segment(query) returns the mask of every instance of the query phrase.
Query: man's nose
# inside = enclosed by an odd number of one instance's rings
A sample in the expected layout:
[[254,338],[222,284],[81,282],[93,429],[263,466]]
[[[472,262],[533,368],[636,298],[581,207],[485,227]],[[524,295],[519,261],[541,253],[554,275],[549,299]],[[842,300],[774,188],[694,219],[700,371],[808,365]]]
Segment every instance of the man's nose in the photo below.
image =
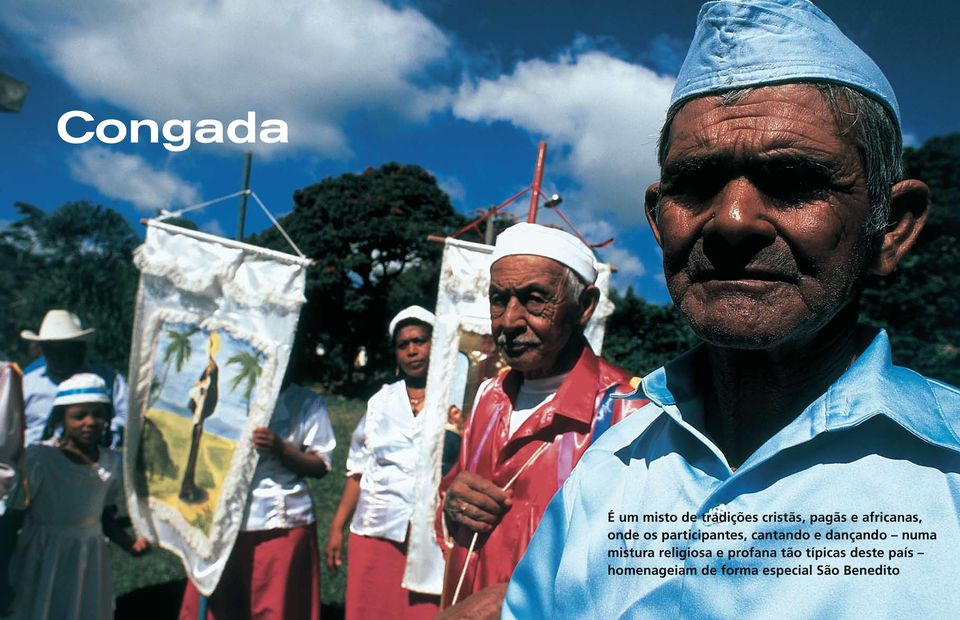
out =
[[502,322],[505,329],[513,331],[520,329],[525,329],[526,308],[520,302],[516,297],[511,297],[507,304],[503,315]]
[[736,245],[748,239],[760,237],[770,239],[776,236],[776,231],[772,223],[767,217],[768,213],[765,196],[750,180],[742,177],[730,180],[714,198],[712,217],[704,227],[704,236],[719,235],[730,245]]

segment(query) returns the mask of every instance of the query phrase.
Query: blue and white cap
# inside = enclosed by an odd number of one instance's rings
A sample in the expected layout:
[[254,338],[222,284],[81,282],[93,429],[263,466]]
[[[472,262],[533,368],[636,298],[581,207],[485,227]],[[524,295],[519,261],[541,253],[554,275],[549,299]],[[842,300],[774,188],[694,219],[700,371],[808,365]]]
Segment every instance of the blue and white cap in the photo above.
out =
[[810,0],[718,0],[704,3],[699,14],[697,27],[687,55],[678,75],[670,107],[695,97],[733,89],[802,81],[825,81],[850,86],[881,102],[891,111],[900,128],[900,111],[893,89],[876,63],[856,45]]
[[110,391],[103,378],[96,374],[90,373],[78,373],[60,383],[54,401],[53,406],[70,405],[84,403],[98,403],[111,404],[111,398]]

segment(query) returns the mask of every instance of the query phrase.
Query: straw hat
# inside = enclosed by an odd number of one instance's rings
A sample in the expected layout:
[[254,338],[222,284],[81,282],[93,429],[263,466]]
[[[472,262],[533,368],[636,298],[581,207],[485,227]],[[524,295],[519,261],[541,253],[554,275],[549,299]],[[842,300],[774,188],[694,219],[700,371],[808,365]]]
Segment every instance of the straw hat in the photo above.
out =
[[95,330],[91,328],[84,329],[80,320],[75,314],[63,309],[54,309],[47,312],[40,326],[39,335],[30,330],[23,330],[20,335],[24,339],[30,341],[59,341],[82,340],[87,339]]

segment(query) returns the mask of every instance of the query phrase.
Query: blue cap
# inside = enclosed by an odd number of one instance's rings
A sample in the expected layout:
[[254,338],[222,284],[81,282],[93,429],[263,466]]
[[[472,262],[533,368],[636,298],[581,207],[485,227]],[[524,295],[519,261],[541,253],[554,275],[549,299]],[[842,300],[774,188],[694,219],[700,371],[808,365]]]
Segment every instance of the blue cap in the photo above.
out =
[[808,0],[719,0],[705,3],[701,9],[692,43],[679,73],[670,105],[710,93],[748,87],[800,81],[826,81],[850,86],[881,102],[891,111],[899,128],[900,124],[899,108],[893,89],[877,65],[858,47],[818,8]]

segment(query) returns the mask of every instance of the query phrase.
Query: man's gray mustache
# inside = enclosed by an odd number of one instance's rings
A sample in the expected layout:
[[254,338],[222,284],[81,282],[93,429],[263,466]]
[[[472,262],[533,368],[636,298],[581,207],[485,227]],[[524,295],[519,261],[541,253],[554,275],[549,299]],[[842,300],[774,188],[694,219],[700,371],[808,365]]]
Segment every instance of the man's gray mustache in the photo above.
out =
[[496,339],[496,343],[499,348],[503,348],[509,345],[534,346],[541,344],[540,340],[536,338],[509,338],[504,334],[500,334]]

